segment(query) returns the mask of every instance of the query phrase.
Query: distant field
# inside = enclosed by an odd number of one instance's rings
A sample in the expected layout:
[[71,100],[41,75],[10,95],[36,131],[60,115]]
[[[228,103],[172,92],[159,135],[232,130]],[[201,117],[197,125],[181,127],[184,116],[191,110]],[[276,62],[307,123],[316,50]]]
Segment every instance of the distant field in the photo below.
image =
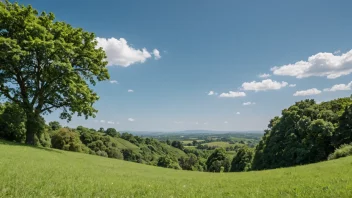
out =
[[232,145],[227,142],[212,142],[208,143],[204,143],[203,145],[214,146],[221,147],[225,148],[231,146],[229,145]]
[[[194,140],[183,140],[185,141],[180,141],[185,145],[186,145],[190,143],[191,144],[192,144]],[[201,142],[205,140],[196,140],[197,142]]]
[[175,197],[271,197],[299,197],[330,197],[352,197],[352,157],[343,158],[336,160],[303,166],[264,171],[241,173],[209,173],[175,170],[151,166],[79,153],[69,152],[51,149],[38,148],[11,144],[0,140],[0,197],[81,197]]

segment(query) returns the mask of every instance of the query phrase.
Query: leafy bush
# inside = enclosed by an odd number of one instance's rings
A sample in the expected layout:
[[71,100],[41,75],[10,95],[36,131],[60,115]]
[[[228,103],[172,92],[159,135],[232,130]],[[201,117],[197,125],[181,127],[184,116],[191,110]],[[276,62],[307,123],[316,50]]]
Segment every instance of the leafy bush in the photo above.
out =
[[253,149],[247,147],[247,146],[243,146],[245,147],[240,148],[235,156],[232,161],[231,168],[231,172],[236,172],[247,171],[251,169],[251,165],[254,154]]
[[226,152],[224,148],[218,148],[214,150],[214,151],[208,158],[206,162],[207,170],[207,171],[212,172],[221,172],[222,168],[225,172],[228,172],[230,169],[230,161],[227,157]]
[[0,137],[10,141],[21,142],[19,143],[24,143],[26,135],[26,129],[25,124],[26,118],[24,113],[22,109],[17,105],[10,103],[5,103],[0,106],[1,113],[0,118]]
[[352,156],[352,144],[344,144],[334,151],[335,152],[329,155],[328,160],[338,159],[339,158],[343,157]]
[[83,151],[83,147],[85,147],[82,143],[79,137],[79,134],[74,132],[67,128],[62,128],[54,134],[51,139],[52,147],[58,149],[72,151],[81,152]]

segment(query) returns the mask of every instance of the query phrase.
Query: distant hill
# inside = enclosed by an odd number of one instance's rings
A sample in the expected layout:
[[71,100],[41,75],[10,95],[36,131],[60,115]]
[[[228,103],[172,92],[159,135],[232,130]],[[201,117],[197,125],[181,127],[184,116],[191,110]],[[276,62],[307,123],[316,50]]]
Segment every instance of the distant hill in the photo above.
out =
[[168,135],[166,134],[175,135],[179,135],[198,134],[219,134],[238,133],[255,133],[264,134],[264,132],[262,131],[224,131],[206,130],[183,130],[185,131],[179,131],[165,132],[141,131],[126,131],[129,133],[140,136],[151,136]]

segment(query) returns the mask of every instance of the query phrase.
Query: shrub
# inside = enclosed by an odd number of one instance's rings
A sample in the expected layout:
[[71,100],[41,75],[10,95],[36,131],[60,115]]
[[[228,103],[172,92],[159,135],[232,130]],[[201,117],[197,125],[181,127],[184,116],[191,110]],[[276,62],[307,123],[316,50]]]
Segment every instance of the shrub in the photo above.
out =
[[81,141],[79,137],[79,134],[76,133],[67,128],[61,128],[60,130],[53,135],[51,139],[52,147],[54,148],[71,151],[82,152],[84,146]]
[[328,160],[338,159],[339,158],[343,157],[352,156],[352,145],[350,144],[345,144],[341,146],[333,152],[333,153],[329,155]]

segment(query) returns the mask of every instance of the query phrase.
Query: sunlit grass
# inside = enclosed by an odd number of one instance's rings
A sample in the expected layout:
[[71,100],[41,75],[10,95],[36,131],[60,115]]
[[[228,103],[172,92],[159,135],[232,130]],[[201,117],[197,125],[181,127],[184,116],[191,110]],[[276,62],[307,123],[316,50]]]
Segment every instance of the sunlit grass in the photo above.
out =
[[13,145],[0,141],[0,197],[352,197],[352,157],[343,158],[326,162],[304,166],[256,172],[236,173],[206,173],[168,169],[90,155],[49,149],[43,149],[19,145]]

